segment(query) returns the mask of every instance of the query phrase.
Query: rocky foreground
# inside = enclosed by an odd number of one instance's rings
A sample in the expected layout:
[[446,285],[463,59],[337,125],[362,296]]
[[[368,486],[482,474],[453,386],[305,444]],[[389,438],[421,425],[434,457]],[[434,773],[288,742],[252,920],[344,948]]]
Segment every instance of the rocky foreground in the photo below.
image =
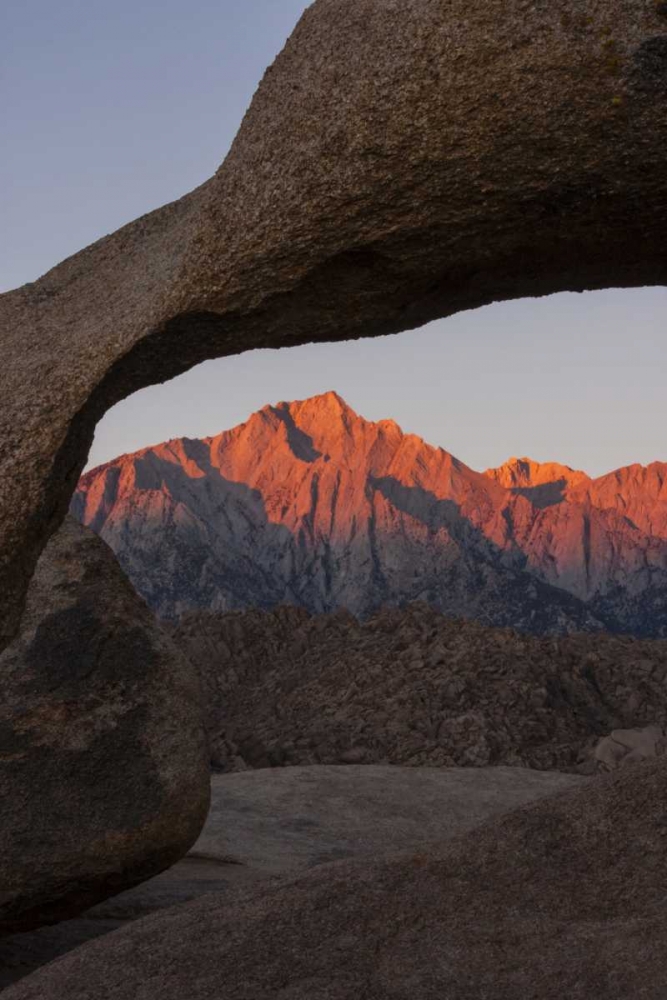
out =
[[204,829],[190,855],[163,874],[90,909],[76,919],[29,933],[0,938],[0,987],[11,984],[47,962],[92,939],[109,933],[139,918],[212,892],[228,895],[234,887],[277,878],[340,859],[367,858],[402,850],[422,850],[472,829],[490,817],[560,791],[576,788],[588,780],[580,777],[521,769],[413,769],[351,766],[347,767],[312,767],[257,771],[213,777],[211,810]]
[[154,1000],[218,1000],[360,1000],[516,1000],[517,996],[539,1000],[663,1000],[667,987],[667,910],[665,876],[667,830],[667,757],[585,781],[583,787],[552,796],[490,820],[450,841],[395,854],[341,861],[231,892],[208,894],[193,902],[161,912],[84,946],[9,988],[5,1000]]
[[485,473],[476,472],[449,453],[403,431],[393,420],[366,421],[333,391],[302,401],[266,406],[239,426],[204,440],[177,439],[124,456],[83,475],[72,501],[71,512],[109,543],[135,587],[159,615],[170,619],[192,610],[225,610],[293,604],[318,614],[344,608],[363,618],[384,607],[425,600],[445,613],[537,633],[608,630],[650,637],[664,636],[667,619],[667,464],[633,465],[595,479],[562,465],[515,459]]
[[[244,771],[214,776],[212,812],[190,856],[163,874],[62,924],[4,938],[0,944],[0,983],[8,984],[6,1000],[172,1000],[273,1000],[280,995],[295,1000],[442,1000],[516,1000],[516,996],[663,1000],[667,986],[665,884],[667,788],[665,756],[589,777],[521,767],[422,768],[350,764],[355,761],[404,755],[410,764],[453,758],[472,764],[506,759],[516,764],[579,761],[579,770],[595,770],[594,745],[621,748],[628,732],[604,736],[616,722],[658,720],[656,729],[645,728],[628,760],[662,731],[665,644],[587,636],[545,640],[446,619],[424,605],[385,613],[362,625],[346,614],[312,617],[299,609],[195,617],[183,623],[173,637],[201,677],[219,764]],[[333,754],[349,766],[265,767],[321,759]],[[258,727],[254,743],[242,735],[241,725]],[[229,730],[215,736],[212,726],[228,718]],[[615,752],[597,759],[615,768]]]
[[295,764],[382,763],[438,766],[508,764],[535,768],[591,771],[597,766],[592,753],[600,740],[614,730],[655,725],[659,731],[667,724],[667,642],[601,635],[578,635],[554,638],[532,636],[445,617],[419,603],[402,611],[388,610],[361,624],[348,613],[312,616],[299,608],[187,616],[173,629],[173,636],[202,675],[214,767],[224,771]]

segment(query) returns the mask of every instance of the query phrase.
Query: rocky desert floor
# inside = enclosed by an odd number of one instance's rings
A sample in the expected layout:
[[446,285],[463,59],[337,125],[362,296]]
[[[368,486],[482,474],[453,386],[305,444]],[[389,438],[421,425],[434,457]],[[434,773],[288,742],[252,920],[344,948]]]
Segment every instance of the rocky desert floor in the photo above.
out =
[[547,770],[592,771],[595,745],[614,730],[667,724],[667,642],[609,635],[533,636],[511,629],[489,628],[472,621],[445,617],[424,603],[416,603],[402,609],[386,610],[361,623],[350,614],[312,615],[300,608],[186,615],[173,630],[173,637],[199,671],[206,694],[206,720],[214,768],[224,771],[284,765],[356,763],[438,767],[508,765]]
[[57,957],[150,914],[212,894],[223,900],[235,889],[277,879],[337,861],[368,858],[407,851],[422,852],[469,831],[490,818],[551,795],[585,786],[590,779],[556,772],[539,772],[524,768],[413,768],[351,765],[263,769],[212,777],[212,807],[201,837],[189,855],[162,874],[90,909],[78,918],[22,934],[13,935],[0,940],[0,986],[5,987]]
[[[133,592],[102,541],[70,520],[49,544],[32,583],[21,632],[2,654],[3,800],[13,804],[3,817],[0,971],[8,1000],[391,1000],[563,1000],[663,1000],[667,993],[665,881],[667,794],[665,743],[667,644],[604,636],[541,638],[444,618],[423,604],[380,614],[362,624],[346,613],[315,617],[293,608],[189,618],[168,636]],[[209,810],[210,763],[217,767]]]

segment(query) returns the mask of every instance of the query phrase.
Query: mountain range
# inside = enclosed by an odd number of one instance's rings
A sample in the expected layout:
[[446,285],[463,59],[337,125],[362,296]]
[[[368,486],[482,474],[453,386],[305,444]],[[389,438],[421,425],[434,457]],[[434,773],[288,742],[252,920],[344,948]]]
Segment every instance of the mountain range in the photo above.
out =
[[345,608],[363,619],[378,609],[423,600],[446,614],[537,632],[612,631],[651,637],[667,635],[667,464],[632,465],[594,479],[565,465],[512,458],[500,467],[477,473],[446,451],[405,432],[392,420],[369,422],[354,412],[337,393],[330,392],[301,401],[266,406],[235,428],[206,439],[179,438],[123,456],[82,475],[70,511],[109,543],[138,592],[161,617],[172,618],[200,609],[222,611],[293,603],[315,614]]

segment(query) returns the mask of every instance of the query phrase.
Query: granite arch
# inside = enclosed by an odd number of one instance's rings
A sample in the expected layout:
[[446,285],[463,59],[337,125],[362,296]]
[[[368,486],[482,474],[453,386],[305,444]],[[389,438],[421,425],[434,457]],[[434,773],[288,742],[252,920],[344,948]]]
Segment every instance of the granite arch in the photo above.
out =
[[142,386],[173,377],[199,361],[251,349],[397,332],[492,301],[561,291],[667,283],[667,101],[667,22],[655,0],[567,0],[557,5],[541,0],[496,0],[474,8],[465,0],[317,0],[305,13],[275,64],[268,69],[228,157],[214,177],[189,195],[130,224],[62,263],[38,281],[0,297],[0,601],[0,648],[15,634],[28,582],[47,539],[62,521],[90,444],[95,423],[108,407]]

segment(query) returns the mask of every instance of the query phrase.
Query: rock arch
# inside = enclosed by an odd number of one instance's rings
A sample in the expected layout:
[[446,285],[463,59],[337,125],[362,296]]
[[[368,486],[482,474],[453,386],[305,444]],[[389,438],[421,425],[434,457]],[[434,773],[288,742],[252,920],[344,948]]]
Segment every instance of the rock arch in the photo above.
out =
[[62,519],[91,442],[95,423],[105,409],[141,386],[172,377],[203,359],[251,349],[396,332],[495,300],[569,290],[667,283],[667,22],[656,0],[493,0],[476,6],[462,0],[318,0],[304,14],[281,55],[266,73],[228,157],[212,179],[185,198],[145,216],[67,260],[36,282],[0,297],[0,646],[13,634],[37,555]]

